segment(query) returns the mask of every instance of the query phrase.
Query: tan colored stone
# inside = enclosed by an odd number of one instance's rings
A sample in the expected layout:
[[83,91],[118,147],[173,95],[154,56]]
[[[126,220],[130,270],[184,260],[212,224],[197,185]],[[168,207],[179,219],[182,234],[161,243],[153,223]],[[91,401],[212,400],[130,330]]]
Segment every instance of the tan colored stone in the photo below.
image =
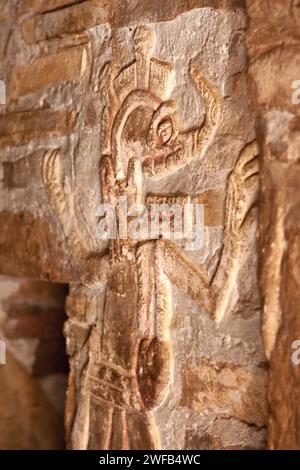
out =
[[[70,390],[67,403],[68,447],[83,449],[185,448],[190,430],[198,425],[200,414],[202,430],[210,427],[210,423],[232,420],[230,435],[226,440],[223,425],[212,427],[209,434],[212,444],[224,448],[261,448],[265,442],[266,405],[264,359],[260,342],[260,326],[257,316],[259,302],[256,282],[255,247],[258,153],[251,121],[242,118],[248,113],[246,93],[228,98],[226,107],[222,89],[239,69],[245,81],[245,61],[237,35],[245,20],[234,13],[207,9],[180,15],[173,21],[117,30],[113,49],[104,48],[105,60],[96,77],[102,104],[99,126],[102,158],[100,162],[100,188],[102,200],[117,207],[118,196],[128,195],[130,202],[182,204],[192,199],[207,206],[205,230],[210,241],[196,253],[190,253],[183,244],[146,238],[140,242],[130,237],[108,240],[107,283],[96,279],[90,286],[73,285],[67,304],[69,319],[65,329],[71,366]],[[79,266],[82,266],[82,254],[89,239],[83,240],[79,224],[73,225],[66,209],[72,200],[72,194],[66,192],[59,177],[62,163],[60,151],[48,151],[44,160],[44,184],[53,207],[63,227],[69,230],[69,245]],[[202,29],[195,26],[202,22],[214,29],[207,53],[214,72],[205,74],[205,59],[196,55],[194,50],[204,39]],[[219,75],[221,55],[217,61],[214,52],[217,43],[222,50],[225,39],[231,51],[235,51],[237,59],[231,63],[231,55],[226,56],[227,75]],[[239,133],[242,145],[222,146],[224,133]],[[219,364],[216,358],[226,355],[220,374],[210,364]],[[210,354],[207,367],[192,367]],[[234,24],[234,28],[222,30],[216,21]],[[195,31],[192,41],[186,43],[185,30]],[[202,331],[206,332],[207,344],[202,345]],[[198,396],[202,376],[204,394]],[[78,413],[72,402],[76,396]],[[197,384],[189,390],[187,384]],[[102,302],[94,302],[97,295]]]
[[107,11],[92,2],[84,2],[77,5],[71,6],[65,10],[61,10],[55,11],[42,15],[35,16],[24,20],[22,24],[22,32],[25,40],[28,44],[48,39],[55,37],[61,37],[68,34],[75,34],[97,25],[103,23],[107,20]]
[[62,416],[53,408],[41,386],[37,381],[29,377],[25,370],[14,358],[9,352],[7,358],[7,364],[4,366],[0,365],[1,390],[0,410],[1,416],[1,421],[0,446],[1,450],[51,450],[64,448],[63,423]]
[[34,111],[18,112],[0,116],[0,146],[11,145],[16,145],[34,139],[39,139],[48,136],[56,136],[65,135],[71,133],[74,128],[76,121],[76,113],[63,110],[42,109]]
[[1,414],[1,426],[5,426],[5,432],[1,432],[0,439],[0,449],[64,449],[63,419],[64,399],[66,387],[67,362],[62,327],[65,318],[64,303],[66,292],[65,286],[51,283],[10,277],[0,276],[0,336],[6,347],[6,363],[0,365],[1,388],[0,410]]
[[[69,280],[72,272],[72,261],[64,257],[64,251],[60,245],[58,247],[54,229],[45,218],[34,217],[31,213],[24,211],[16,214],[5,211],[0,211],[0,220],[2,228],[0,235],[0,262],[1,272],[11,275],[48,279],[55,281]],[[14,248],[6,250],[9,246]]]
[[72,81],[79,77],[82,69],[84,51],[81,47],[68,49],[57,54],[41,57],[31,64],[15,67],[12,72],[9,84],[9,91],[11,98],[15,99],[21,96],[36,92],[46,87],[56,86],[62,84]]
[[282,56],[282,49],[279,47],[264,54],[254,62],[251,68],[251,72],[255,80],[255,84],[257,91],[257,100],[259,105],[269,109],[285,110],[300,115],[300,109],[292,101],[292,96],[295,91],[292,87],[293,82],[299,79],[300,59],[299,46],[295,44],[284,48],[284,56]]
[[199,195],[197,198],[197,203],[204,205],[204,223],[206,227],[213,226],[220,226],[224,221],[224,217],[226,201],[226,193],[221,191],[220,192],[216,191],[208,191]]
[[0,59],[3,59],[5,55],[7,45],[10,31],[11,27],[8,23],[2,22],[0,24]]
[[183,382],[183,386],[181,394],[180,405],[199,412],[204,413],[210,409],[215,411],[220,410],[221,416],[225,418],[234,418],[249,424],[254,424],[259,427],[264,426],[267,418],[266,375],[264,369],[260,370],[234,365],[210,363],[209,361],[203,361],[199,364],[192,364],[182,371]]
[[164,21],[176,18],[180,14],[184,12],[199,8],[232,9],[244,8],[245,4],[245,0],[166,0],[163,2],[153,2],[153,0],[144,0],[143,3],[134,3],[130,0],[117,0],[113,7],[112,18],[112,22],[117,26],[123,26],[133,24],[140,21]]
[[[76,0],[47,0],[47,3],[43,0],[20,0],[18,7],[18,13],[21,14],[27,13],[29,12],[42,13],[62,8],[66,8],[72,4],[76,3]],[[77,3],[80,3],[81,0],[77,0]]]
[[[0,225],[0,272],[71,283],[66,306],[69,318],[64,329],[71,366],[65,416],[67,446],[73,449],[264,449],[267,420],[269,448],[299,448],[298,366],[292,363],[293,341],[300,339],[299,326],[299,178],[300,144],[299,107],[292,102],[292,83],[299,79],[299,1],[278,0],[267,2],[234,0],[96,1],[73,2],[58,0],[18,2],[19,21],[4,35],[1,68],[5,77],[11,73],[9,104],[0,108]],[[97,206],[104,201],[119,209],[117,199],[121,194],[129,197],[129,202],[183,204],[190,200],[204,204],[204,246],[196,251],[187,250],[184,241],[144,238],[138,242],[127,235],[113,240],[99,240]],[[55,309],[35,313],[36,299],[20,308],[17,298],[9,302],[4,330],[10,342],[21,340],[41,342],[41,359],[35,370],[39,373],[46,368],[54,349],[44,347],[50,337],[53,346],[57,339],[53,335]],[[6,8],[3,19],[16,15],[17,7]],[[49,391],[54,384],[46,378],[42,389]],[[40,445],[50,440],[42,430]],[[257,249],[256,236],[259,215],[259,244]],[[266,367],[265,353],[270,365],[269,375]],[[259,293],[258,276],[261,284],[262,304]],[[263,329],[259,311],[263,310]]]
[[1,24],[1,29],[5,28],[5,23],[9,23],[9,21],[14,13],[11,9],[9,3],[5,0],[0,0],[0,22],[3,22],[2,26]]
[[[299,306],[299,249],[300,245],[299,234],[300,195],[299,186],[300,174],[299,169],[300,153],[299,104],[293,103],[292,96],[295,90],[292,86],[293,82],[300,79],[299,44],[300,37],[299,33],[300,13],[299,2],[288,2],[288,0],[276,0],[271,4],[254,0],[249,0],[247,4],[249,17],[248,48],[250,56],[250,74],[253,84],[252,101],[259,125],[258,134],[261,147],[261,193],[259,233],[260,267],[260,282],[264,308],[263,313],[263,332],[265,348],[270,367],[268,390],[269,410],[268,445],[270,449],[300,449],[299,367],[297,360],[297,349],[293,349],[294,342],[300,339]],[[292,362],[295,353],[296,363]]]

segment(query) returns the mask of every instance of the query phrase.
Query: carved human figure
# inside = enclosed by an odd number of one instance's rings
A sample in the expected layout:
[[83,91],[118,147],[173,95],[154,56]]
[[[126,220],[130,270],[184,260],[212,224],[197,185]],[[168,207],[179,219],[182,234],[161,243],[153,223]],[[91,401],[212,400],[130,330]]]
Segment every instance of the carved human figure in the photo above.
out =
[[[215,319],[221,321],[225,301],[218,293],[219,286],[227,282],[230,291],[229,273],[222,264],[232,250],[232,242],[237,256],[245,218],[255,199],[255,183],[250,198],[239,197],[238,192],[243,193],[245,185],[256,173],[255,160],[257,153],[254,144],[245,151],[230,178],[227,201],[227,224],[232,237],[224,241],[222,258],[213,277],[209,278],[189,261],[183,252],[174,243],[164,240],[133,240],[128,236],[120,235],[118,223],[116,239],[109,242],[109,271],[100,333],[92,327],[86,330],[83,346],[89,344],[89,348],[74,346],[73,356],[81,367],[81,377],[75,384],[80,389],[77,409],[70,412],[70,440],[73,447],[97,449],[104,448],[160,448],[159,435],[152,410],[163,402],[172,384],[172,344],[170,336],[170,323],[172,315],[171,284],[176,283],[210,312]],[[190,63],[189,72],[205,106],[205,119],[197,129],[181,130],[181,123],[175,102],[169,100],[174,80],[174,71],[170,64],[152,57],[155,43],[155,34],[151,29],[142,26],[137,28],[134,34],[135,61],[117,73],[113,64],[105,64],[100,75],[100,89],[106,102],[102,112],[101,134],[102,154],[100,162],[100,182],[103,202],[113,205],[119,217],[120,211],[119,198],[126,196],[129,205],[133,203],[147,205],[150,196],[147,191],[147,181],[158,176],[166,176],[186,164],[189,160],[203,156],[212,142],[216,133],[221,112],[221,99],[218,92],[198,70],[194,61]],[[59,152],[51,152],[45,157],[44,178],[51,200],[65,227],[66,201],[72,197],[62,188],[58,176]],[[85,251],[75,226],[71,231],[70,244],[79,259]],[[232,198],[241,201],[232,212]],[[176,201],[176,197],[170,193],[169,198]],[[68,336],[77,335],[69,330]],[[231,269],[235,269],[233,256]],[[213,304],[212,298],[220,300]]]

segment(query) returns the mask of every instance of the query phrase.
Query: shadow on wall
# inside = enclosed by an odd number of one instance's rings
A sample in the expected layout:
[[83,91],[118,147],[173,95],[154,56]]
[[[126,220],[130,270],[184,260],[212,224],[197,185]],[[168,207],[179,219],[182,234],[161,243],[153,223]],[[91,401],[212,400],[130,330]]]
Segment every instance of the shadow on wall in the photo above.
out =
[[67,383],[68,364],[63,333],[63,324],[66,318],[65,309],[65,299],[69,288],[65,285],[31,280],[0,276],[0,340],[5,342],[6,364],[0,364],[0,449],[61,449],[65,448],[63,419],[65,395]]

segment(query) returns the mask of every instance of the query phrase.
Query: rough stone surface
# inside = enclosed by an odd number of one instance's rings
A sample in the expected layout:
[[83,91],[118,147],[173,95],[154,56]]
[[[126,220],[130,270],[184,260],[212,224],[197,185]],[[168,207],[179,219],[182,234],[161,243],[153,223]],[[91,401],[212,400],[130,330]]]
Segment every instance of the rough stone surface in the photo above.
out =
[[72,131],[76,117],[74,113],[63,110],[53,111],[49,109],[11,113],[0,117],[0,145],[7,146],[21,144],[33,139],[44,135],[55,136],[59,136]]
[[[185,448],[192,432],[195,440],[203,435],[223,448],[264,448],[266,415],[264,358],[259,332],[259,301],[256,283],[255,241],[257,182],[257,150],[251,116],[247,108],[246,59],[241,31],[246,27],[243,12],[203,9],[179,15],[175,20],[138,27],[123,27],[114,31],[113,37],[101,44],[102,55],[97,54],[91,63],[90,88],[95,97],[93,110],[89,114],[99,113],[97,124],[98,146],[90,149],[91,171],[100,164],[100,195],[103,201],[114,203],[116,196],[124,195],[146,205],[158,201],[179,201],[188,196],[207,203],[212,194],[210,205],[206,204],[205,246],[198,251],[190,253],[164,241],[139,243],[128,240],[99,244],[95,251],[104,255],[88,267],[82,258],[95,250],[92,235],[82,244],[82,225],[74,226],[67,210],[71,197],[60,183],[59,176],[63,164],[62,149],[47,151],[44,161],[44,184],[58,218],[69,231],[70,248],[82,271],[83,286],[72,285],[68,308],[70,319],[65,329],[71,362],[70,380],[66,413],[67,441],[71,448]],[[82,192],[78,183],[73,194],[85,207],[86,226],[93,235],[93,215],[88,209],[92,197]],[[167,142],[157,140],[161,124],[168,115],[169,120]],[[224,436],[222,422],[226,419],[239,426],[239,437],[234,431]],[[76,157],[75,179],[87,171],[87,162]],[[215,380],[211,402],[205,398]],[[83,134],[79,144],[83,152]]]
[[15,67],[12,72],[10,84],[10,94],[13,99],[35,92],[40,89],[53,86],[64,83],[74,81],[80,74],[84,60],[84,49],[75,47],[57,54],[47,56],[37,59],[33,64]]
[[259,229],[261,260],[260,278],[264,304],[263,319],[263,330],[266,354],[270,364],[270,372],[268,392],[270,410],[269,419],[269,448],[274,449],[300,449],[300,422],[299,391],[300,369],[298,363],[292,363],[293,353],[298,356],[293,344],[300,339],[299,296],[299,272],[300,250],[299,227],[300,195],[299,184],[300,172],[299,168],[300,154],[300,102],[296,103],[293,97],[298,91],[292,87],[294,81],[300,80],[300,54],[299,50],[300,32],[300,5],[298,1],[293,2],[278,0],[271,3],[249,0],[248,7],[250,20],[248,36],[248,45],[250,57],[250,72],[253,82],[252,101],[257,114],[257,130],[261,151],[261,211]]
[[22,31],[25,41],[29,43],[46,40],[55,37],[60,37],[67,34],[75,34],[97,25],[103,23],[107,20],[107,10],[97,6],[97,2],[87,1],[76,5],[71,5],[68,9],[56,10],[24,20],[22,24]]
[[[33,12],[38,13],[44,13],[54,11],[60,9],[67,8],[67,7],[76,3],[76,0],[47,0],[47,3],[43,0],[20,0],[18,6],[18,13],[21,14],[29,13]],[[77,0],[77,3],[80,3],[81,0]]]
[[[0,273],[34,278],[70,284],[66,307],[68,318],[64,328],[70,368],[65,417],[65,436],[69,449],[258,449],[266,447],[266,425],[269,420],[269,448],[299,448],[299,410],[296,406],[299,369],[291,363],[291,343],[300,338],[298,306],[299,265],[299,107],[292,103],[292,82],[299,79],[299,2],[278,1],[268,2],[228,0],[104,1],[11,1],[2,8],[0,16],[0,78],[7,83],[7,103],[0,108]],[[193,252],[177,241],[121,238],[113,241],[100,240],[97,231],[103,222],[96,210],[101,202],[108,202],[118,209],[119,195],[148,207],[154,203],[184,204],[187,200],[204,204],[204,246]],[[41,400],[40,409],[46,409],[42,432],[19,445],[23,448],[38,440],[40,447],[60,446],[54,439],[55,417],[51,415],[50,382],[32,379],[29,373],[56,375],[63,371],[51,368],[51,351],[41,346],[52,333],[53,323],[45,311],[36,316],[28,306],[15,319],[4,317],[3,330],[16,368],[20,369],[20,383]],[[11,345],[21,339],[28,345],[22,361]],[[1,406],[17,388],[3,367],[8,392]],[[29,351],[33,340],[41,345],[39,360]],[[261,302],[258,286],[259,275],[263,296],[263,341],[261,327]],[[258,255],[256,243],[259,194],[260,202]],[[270,366],[269,376],[265,352]]]

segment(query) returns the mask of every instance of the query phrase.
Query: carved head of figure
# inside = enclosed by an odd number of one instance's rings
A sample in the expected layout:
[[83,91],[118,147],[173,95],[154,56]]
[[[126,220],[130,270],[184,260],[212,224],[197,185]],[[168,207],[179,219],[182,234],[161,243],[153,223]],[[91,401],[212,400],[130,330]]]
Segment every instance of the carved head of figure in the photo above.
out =
[[[149,177],[170,172],[184,165],[189,159],[205,150],[212,137],[220,114],[220,110],[217,93],[204,77],[196,71],[193,63],[191,63],[189,72],[204,103],[206,110],[206,118],[198,127],[189,131],[183,131],[175,102],[170,99],[174,83],[174,71],[171,64],[151,56],[155,45],[155,32],[144,26],[136,29],[133,39],[136,60],[111,77],[110,85],[114,99],[114,103],[106,103],[110,108],[110,117],[107,116],[107,106],[104,111],[102,125],[106,136],[110,136],[108,144],[108,150],[114,166],[116,180],[127,180],[129,163],[132,159],[140,161],[143,174]],[[132,150],[137,148],[137,143],[140,151]]]
[[139,26],[135,31],[133,39],[136,56],[146,57],[144,58],[150,57],[154,47],[155,43],[155,35],[154,31],[149,28],[145,26]]

